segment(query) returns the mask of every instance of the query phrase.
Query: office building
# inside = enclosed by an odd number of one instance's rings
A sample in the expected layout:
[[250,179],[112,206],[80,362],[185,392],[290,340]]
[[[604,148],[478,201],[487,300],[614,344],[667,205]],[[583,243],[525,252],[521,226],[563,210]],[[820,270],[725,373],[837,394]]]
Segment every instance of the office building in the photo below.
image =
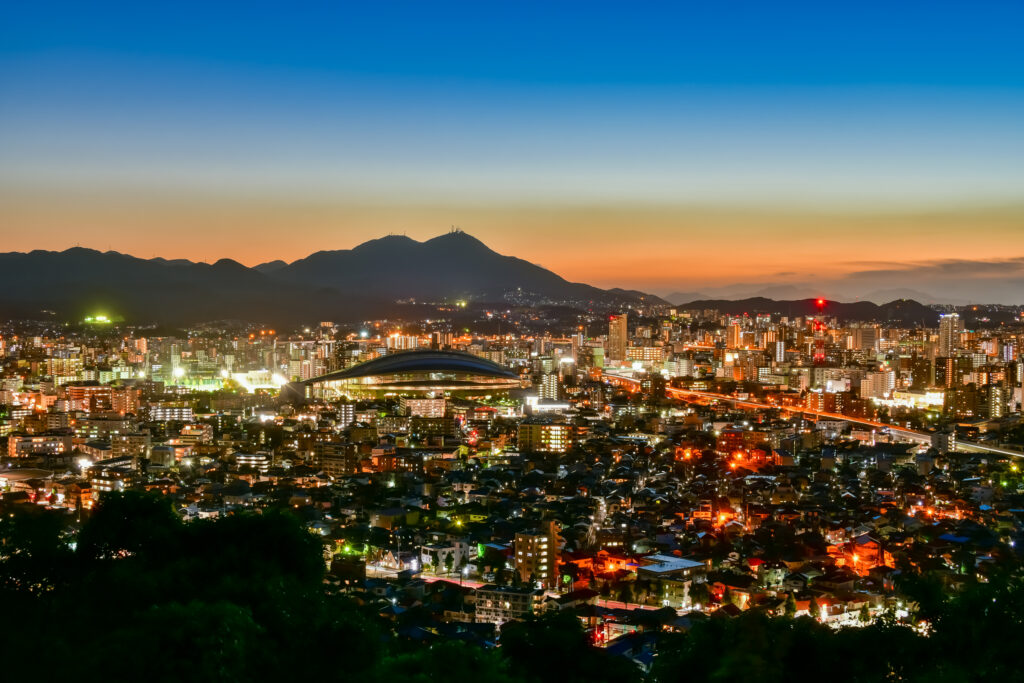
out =
[[955,313],[940,316],[939,327],[939,345],[938,352],[940,356],[948,357],[953,355],[959,346],[959,342],[960,334],[963,330],[960,316]]
[[623,314],[610,316],[609,325],[608,341],[605,356],[608,360],[619,361],[625,361],[627,357],[628,335],[628,323],[627,314]]

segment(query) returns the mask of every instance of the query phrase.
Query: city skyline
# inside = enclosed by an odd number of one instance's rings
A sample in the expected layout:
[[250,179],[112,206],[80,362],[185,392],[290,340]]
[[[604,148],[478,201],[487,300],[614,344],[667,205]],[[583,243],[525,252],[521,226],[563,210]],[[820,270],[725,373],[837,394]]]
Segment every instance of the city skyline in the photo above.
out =
[[[60,13],[26,7],[10,10],[0,50],[0,192],[5,250],[64,249],[76,244],[138,255],[213,261],[227,256],[248,265],[279,258],[290,261],[321,249],[343,249],[392,232],[423,240],[456,224],[504,253],[518,255],[578,282],[669,292],[745,293],[780,287],[855,300],[878,291],[918,290],[938,300],[1019,303],[1024,251],[1024,81],[1014,33],[1023,12],[1011,3],[903,5],[865,5],[850,13],[796,2],[783,7],[676,8],[652,23],[649,13],[590,3],[586,8],[404,8],[397,19],[374,8],[318,8],[307,15],[282,18],[257,7],[242,17],[215,7],[193,22],[187,5],[171,9],[114,4],[99,14],[59,2]],[[728,267],[693,255],[709,250],[729,254]],[[748,246],[766,237],[775,243],[768,251]]]
[[8,680],[35,680],[48,670],[88,680],[517,683],[903,683],[1024,681],[1017,641],[1024,637],[1024,5],[1019,0],[726,3],[516,2],[230,3],[39,0],[0,8],[0,613],[6,620],[0,655]]

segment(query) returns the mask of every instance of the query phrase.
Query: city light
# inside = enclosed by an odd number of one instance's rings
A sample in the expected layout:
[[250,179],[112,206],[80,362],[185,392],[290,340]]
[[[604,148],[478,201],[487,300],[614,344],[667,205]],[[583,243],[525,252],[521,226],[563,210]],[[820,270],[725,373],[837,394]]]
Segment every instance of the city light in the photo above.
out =
[[1024,174],[1024,4],[919,5],[594,3],[581,7],[421,4],[410,11],[374,3],[129,6],[23,3],[4,13],[4,207],[0,281],[0,606],[8,626],[0,637],[5,681],[61,677],[197,680],[436,680],[645,683],[1022,680],[1024,668],[1013,643],[1024,636]]

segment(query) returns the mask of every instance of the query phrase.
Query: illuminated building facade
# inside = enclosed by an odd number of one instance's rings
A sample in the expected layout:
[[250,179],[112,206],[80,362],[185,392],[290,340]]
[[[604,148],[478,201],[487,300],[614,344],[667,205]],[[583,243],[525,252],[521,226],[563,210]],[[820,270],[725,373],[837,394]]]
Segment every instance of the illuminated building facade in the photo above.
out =
[[623,361],[627,359],[628,333],[628,321],[627,314],[624,313],[619,315],[614,315],[609,318],[609,326],[608,341],[605,356],[608,360],[619,361]]
[[586,432],[585,428],[564,423],[540,421],[527,421],[520,424],[518,430],[518,441],[520,449],[527,452],[539,452],[564,453],[568,451],[579,442]]
[[554,521],[548,521],[539,529],[515,534],[515,569],[523,582],[534,587],[549,589],[556,587],[559,552],[559,541],[557,525]]
[[938,351],[940,356],[953,356],[959,345],[960,334],[963,329],[961,320],[959,315],[955,313],[940,315],[939,326],[939,338],[938,342],[939,346]]
[[476,590],[475,622],[480,623],[490,623],[499,626],[509,621],[522,621],[535,612],[544,597],[543,591],[530,588],[508,586],[486,585]]

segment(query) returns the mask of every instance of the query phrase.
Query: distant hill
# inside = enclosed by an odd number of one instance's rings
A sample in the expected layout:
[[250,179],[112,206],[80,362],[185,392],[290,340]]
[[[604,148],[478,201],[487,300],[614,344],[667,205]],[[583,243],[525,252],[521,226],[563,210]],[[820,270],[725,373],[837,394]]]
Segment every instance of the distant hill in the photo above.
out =
[[289,265],[284,261],[279,259],[253,266],[253,269],[262,273],[267,274],[275,272]]
[[[137,258],[119,253],[75,248],[60,252],[40,251],[0,254],[0,314],[7,318],[26,317],[37,318],[41,310],[51,310],[61,319],[76,320],[95,313],[119,316],[130,321],[180,324],[221,319],[292,322],[343,310],[355,312],[362,307],[345,300],[340,294],[282,282],[232,260],[224,259],[212,264]],[[364,304],[372,304],[375,300],[367,296]]]
[[554,304],[603,310],[665,303],[652,295],[624,290],[606,290],[567,281],[548,270],[518,258],[500,255],[466,233],[454,232],[423,242],[395,236],[372,240],[349,250],[318,252],[290,264],[274,261],[250,268],[228,258],[210,264],[160,258],[142,259],[112,251],[104,252],[78,247],[59,252],[0,253],[0,316],[9,318],[38,317],[41,310],[50,310],[60,319],[76,320],[99,312],[133,321],[184,324],[211,320],[236,319],[284,324],[320,319],[357,320],[394,311],[398,300],[436,302],[463,299],[474,301],[505,301],[534,305]]
[[674,305],[692,301],[706,299],[710,297],[706,294],[701,292],[687,292],[675,291],[663,296],[664,299]]
[[457,299],[485,300],[523,300],[552,303],[569,302],[584,306],[640,305],[645,302],[665,304],[661,299],[644,293],[624,290],[603,290],[589,285],[569,282],[552,272],[522,259],[499,254],[465,232],[455,231],[421,242],[402,236],[390,236],[366,242],[350,250],[320,251],[274,272],[275,277],[292,283],[333,287],[341,291],[360,291],[372,283],[373,292],[388,298],[414,298],[418,301],[443,301]]
[[891,301],[898,299],[909,299],[914,300],[926,305],[937,304],[962,305],[967,303],[967,301],[952,299],[941,300],[930,294],[917,290],[905,288],[891,288],[893,289],[875,290],[857,298],[876,302]]
[[[845,303],[827,300],[822,313],[842,321],[872,321],[882,323],[893,323],[910,326],[916,325],[937,326],[939,312],[914,300],[902,299],[879,305],[869,301],[862,301]],[[737,300],[696,300],[677,306],[681,310],[714,309],[729,315],[772,313],[792,317],[816,315],[818,311],[817,300],[813,298],[794,300],[777,300],[760,297]]]

